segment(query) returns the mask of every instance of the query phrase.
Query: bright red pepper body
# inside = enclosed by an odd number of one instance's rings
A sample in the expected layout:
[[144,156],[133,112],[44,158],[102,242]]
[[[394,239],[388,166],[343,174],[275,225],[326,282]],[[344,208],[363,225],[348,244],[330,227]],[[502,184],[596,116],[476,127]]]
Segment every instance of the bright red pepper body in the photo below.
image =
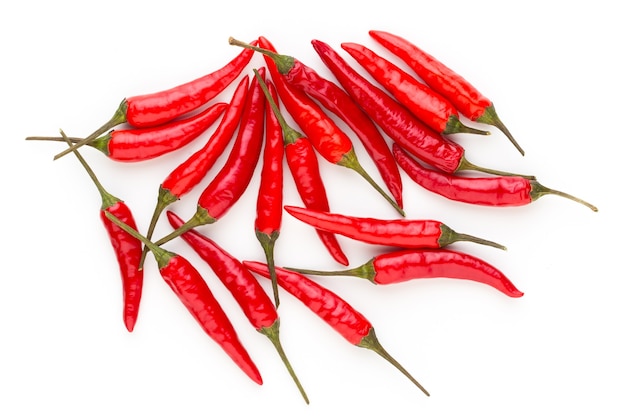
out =
[[459,234],[443,223],[435,220],[399,219],[381,219],[350,216],[327,212],[323,212],[292,206],[284,206],[285,210],[293,216],[317,229],[346,236],[367,243],[405,248],[440,248],[458,241],[470,241],[503,249],[504,247],[493,242],[465,234]]
[[196,115],[160,126],[154,127],[132,129],[114,130],[108,134],[88,144],[100,150],[113,160],[124,162],[137,162],[152,159],[176,150],[188,144],[205,132],[217,119],[223,112],[227,105],[223,103],[216,103]]
[[408,110],[394,100],[382,90],[372,84],[351,67],[328,45],[318,40],[313,40],[312,43],[319,56],[349,94],[382,129],[392,139],[400,144],[422,160],[446,172],[454,172],[459,169],[464,157],[464,148],[446,139],[413,116]]
[[231,83],[236,79],[250,61],[252,57],[252,51],[244,50],[232,60],[223,67],[211,73],[194,80],[164,91],[125,98],[126,113],[126,121],[133,126],[142,127],[157,126],[198,108],[205,104],[220,93]]
[[133,237],[111,222],[105,215],[105,211],[114,215],[137,231],[137,226],[133,216],[127,205],[123,201],[118,201],[107,207],[100,210],[100,216],[106,230],[115,253],[122,279],[123,299],[123,320],[128,331],[132,332],[138,317],[143,285],[143,269],[138,268],[142,252],[142,243],[138,239]]

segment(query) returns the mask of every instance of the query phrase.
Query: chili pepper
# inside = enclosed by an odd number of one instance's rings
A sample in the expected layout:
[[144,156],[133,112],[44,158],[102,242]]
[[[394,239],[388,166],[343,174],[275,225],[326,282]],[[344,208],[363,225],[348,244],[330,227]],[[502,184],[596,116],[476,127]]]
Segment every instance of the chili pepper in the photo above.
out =
[[[316,155],[313,147],[309,140],[302,134],[289,126],[281,113],[277,103],[277,96],[270,92],[267,84],[259,80],[259,84],[263,90],[269,105],[281,128],[286,159],[298,192],[305,206],[310,208],[322,210],[329,210],[329,204],[324,184],[322,180]],[[318,236],[332,257],[338,262],[344,265],[348,265],[348,260],[334,234],[317,230]],[[272,88],[274,84],[269,84]]]
[[465,234],[457,233],[442,222],[434,220],[396,219],[391,220],[350,216],[334,213],[317,211],[293,206],[285,206],[284,209],[291,215],[315,228],[342,235],[366,243],[405,248],[440,248],[459,241],[467,241],[490,246],[500,249],[507,250],[504,246],[491,241]]
[[119,124],[127,123],[135,127],[151,127],[160,125],[201,107],[219,94],[231,83],[237,78],[251,59],[253,54],[251,51],[244,50],[220,69],[196,79],[169,89],[154,93],[129,97],[122,100],[111,119],[87,137],[75,144],[70,148],[56,155],[55,160],[77,148],[90,142]]
[[[138,162],[152,159],[179,149],[188,144],[205,132],[219,117],[227,106],[225,103],[216,103],[195,116],[154,127],[113,130],[107,134],[94,140],[87,144],[97,149],[113,160],[123,162]],[[57,140],[63,138],[45,137],[27,137],[26,140]],[[81,139],[72,138],[73,141],[80,141]]]
[[[213,134],[201,149],[197,151],[174,169],[159,186],[157,202],[146,235],[147,239],[151,239],[158,220],[164,209],[190,191],[204,178],[209,170],[222,153],[234,135],[242,115],[248,91],[249,78],[246,74],[238,84],[230,103],[220,123]],[[144,248],[143,258],[146,252]]]
[[[272,277],[272,287],[275,305],[279,306],[279,295],[274,270],[274,251],[275,243],[279,236],[282,220],[283,186],[283,163],[284,151],[281,126],[273,111],[266,111],[265,126],[265,145],[259,190],[257,198],[255,225],[255,234],[263,249]],[[275,102],[277,97],[273,84],[268,87],[255,69],[254,72],[268,100],[267,95]]]
[[[392,198],[388,196],[363,168],[358,159],[350,139],[316,103],[302,92],[289,86],[281,75],[272,59],[264,55],[266,63],[279,95],[289,113],[311,141],[313,145],[323,158],[331,163],[348,168],[358,173],[375,189],[404,217],[404,212]],[[259,45],[265,49],[273,50],[273,46],[262,36],[259,40]]]
[[[383,180],[399,207],[403,208],[402,191],[402,181],[397,165],[393,159],[390,148],[376,126],[372,121],[344,90],[331,81],[321,76],[313,69],[293,57],[279,54],[274,51],[238,41],[230,37],[229,43],[243,47],[250,48],[269,56],[275,63],[278,71],[289,85],[300,90],[320,103],[344,122],[356,133],[368,154],[375,164]],[[266,46],[271,46],[270,42],[262,36],[260,42]]]
[[[77,149],[73,152],[92,180],[99,192],[101,197],[100,217],[107,232],[118,263],[122,280],[123,298],[123,320],[127,331],[132,332],[137,321],[142,293],[143,283],[143,271],[138,267],[142,250],[142,242],[126,233],[114,224],[105,216],[106,212],[113,214],[121,219],[132,228],[137,229],[136,223],[130,209],[126,203],[108,192],[100,182],[91,168]],[[62,137],[67,138],[66,134],[61,130]],[[67,143],[71,146],[69,139]]]
[[394,145],[393,149],[394,155],[399,165],[408,175],[415,182],[426,189],[449,199],[472,204],[496,207],[506,207],[527,205],[545,195],[551,194],[556,195],[581,203],[594,211],[598,211],[597,207],[571,195],[545,187],[535,180],[512,176],[486,177],[462,177],[431,170],[422,166],[398,145]]
[[187,259],[180,255],[161,248],[131,228],[118,218],[108,212],[104,214],[110,220],[132,236],[142,241],[152,251],[158,266],[160,275],[203,329],[253,381],[260,385],[263,383],[260,373],[239,338],[231,322],[199,272]]
[[[256,78],[252,82],[248,93],[237,136],[229,155],[224,165],[201,194],[198,200],[196,213],[178,229],[156,242],[159,246],[168,241],[195,227],[213,223],[220,218],[237,202],[248,186],[259,159],[263,142],[265,99],[262,91]],[[265,70],[261,67],[260,72],[264,75]]]
[[323,271],[295,268],[286,268],[304,274],[327,276],[351,276],[366,279],[375,284],[383,285],[399,283],[415,279],[432,278],[449,278],[470,280],[488,285],[511,297],[517,298],[523,295],[505,275],[493,266],[478,258],[467,254],[447,249],[406,249],[381,254],[374,257],[364,264],[351,269],[339,271]]
[[[304,399],[308,405],[309,400],[284,351],[279,336],[280,321],[276,308],[260,284],[243,264],[218,244],[206,236],[194,230],[191,230],[180,235],[210,267],[221,281],[231,293],[249,321],[256,330],[267,337],[273,344]],[[168,210],[167,214],[171,227],[178,228],[183,224],[183,220],[172,212]]]
[[[370,321],[337,294],[296,272],[277,267],[276,271],[279,284],[298,299],[353,345],[374,351],[390,363],[406,376],[413,383],[428,396],[430,395],[420,383],[412,377],[408,371],[384,349],[376,336],[374,328]],[[244,261],[243,263],[247,268],[263,277],[269,277],[267,265],[253,261]]]
[[468,133],[488,135],[491,132],[472,128],[462,123],[459,117],[459,113],[451,102],[388,60],[375,53],[370,49],[360,44],[345,42],[340,46],[353,57],[369,74],[401,103],[407,107],[414,115],[432,129],[441,134]]
[[391,139],[425,162],[445,172],[452,173],[467,170],[473,170],[498,175],[515,175],[513,174],[478,166],[471,163],[465,158],[463,147],[447,139],[424,124],[416,118],[404,107],[379,88],[373,85],[350,66],[346,62],[341,56],[328,45],[318,40],[313,40],[312,45],[325,64],[335,76],[339,82],[353,98]]
[[473,121],[492,125],[501,130],[518,150],[524,156],[523,150],[500,119],[491,100],[486,97],[465,79],[432,56],[428,54],[407,40],[393,34],[384,31],[370,30],[369,35],[390,51],[401,59],[429,86],[452,102],[461,113]]

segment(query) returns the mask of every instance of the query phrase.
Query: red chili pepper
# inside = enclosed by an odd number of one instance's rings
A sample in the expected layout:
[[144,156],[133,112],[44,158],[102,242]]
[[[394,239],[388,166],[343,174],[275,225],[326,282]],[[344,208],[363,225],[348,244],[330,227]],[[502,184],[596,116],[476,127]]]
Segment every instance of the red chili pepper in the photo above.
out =
[[594,211],[598,211],[597,207],[571,195],[545,187],[536,181],[521,177],[510,176],[490,177],[463,177],[451,175],[428,169],[422,166],[398,145],[394,145],[393,149],[394,155],[399,165],[413,181],[430,191],[452,200],[473,204],[497,207],[506,207],[527,205],[541,197],[548,194],[554,194],[581,203]]
[[[152,159],[179,149],[188,144],[205,132],[219,117],[227,106],[225,103],[217,103],[194,116],[155,127],[145,128],[113,130],[87,144],[97,149],[113,160],[121,162],[138,162]],[[27,140],[57,140],[60,138],[48,137],[28,137]],[[71,138],[72,141],[78,141],[82,139]]]
[[504,246],[491,241],[465,234],[461,234],[456,232],[442,222],[434,220],[398,219],[391,220],[350,216],[327,212],[323,212],[294,206],[285,206],[284,208],[289,214],[311,226],[325,231],[342,235],[366,243],[405,248],[440,248],[459,241],[467,241],[490,246],[500,249],[507,250]]
[[427,84],[434,90],[452,102],[460,112],[471,120],[495,126],[503,132],[523,156],[523,150],[500,119],[491,100],[487,98],[466,80],[448,67],[407,40],[393,34],[382,31],[370,30],[369,34],[382,45],[405,62]]
[[489,131],[480,130],[467,126],[461,122],[458,111],[450,101],[391,62],[364,46],[356,43],[342,43],[341,47],[353,57],[368,73],[400,102],[404,105],[419,119],[432,129],[441,134],[470,133],[485,135],[490,135]]
[[[213,223],[223,216],[239,199],[248,186],[259,159],[263,142],[265,101],[264,95],[256,78],[252,82],[250,87],[237,136],[227,160],[222,168],[201,194],[198,200],[196,213],[178,229],[156,242],[158,246],[195,227]],[[264,67],[259,71],[264,74]]]
[[252,51],[244,50],[232,60],[223,67],[211,73],[194,80],[169,89],[154,93],[124,98],[111,119],[90,135],[54,157],[55,160],[75,149],[92,141],[115,126],[126,122],[135,127],[151,127],[160,125],[201,107],[219,94],[231,83],[235,80],[252,58]]
[[159,217],[165,208],[179,199],[194,188],[206,175],[209,170],[220,156],[234,135],[240,122],[248,92],[249,78],[247,75],[242,78],[235,91],[223,117],[215,131],[202,148],[197,151],[174,169],[165,179],[159,187],[157,202],[146,235],[147,239],[151,239]]
[[[100,211],[100,217],[106,229],[118,263],[122,280],[123,296],[123,321],[128,331],[132,332],[137,321],[142,293],[143,281],[143,272],[139,267],[142,249],[142,242],[128,234],[111,222],[106,216],[107,212],[118,217],[132,228],[137,229],[136,223],[130,209],[123,201],[109,193],[102,185],[91,168],[87,163],[78,150],[73,150],[76,156],[94,183],[100,194],[102,201]],[[62,137],[67,138],[66,134],[61,130]],[[67,142],[70,147],[71,143],[68,138]]]
[[154,255],[157,262],[160,274],[169,286],[208,335],[219,344],[222,348],[245,373],[255,382],[260,385],[263,383],[260,373],[239,338],[231,322],[199,272],[188,260],[180,255],[161,248],[128,226],[119,219],[107,212],[106,217],[129,234],[143,242]]
[[[274,51],[247,44],[231,38],[228,40],[231,44],[253,49],[270,57],[275,63],[279,73],[283,75],[286,82],[316,100],[346,123],[358,136],[365,149],[375,164],[382,178],[399,207],[403,207],[402,192],[402,181],[397,165],[393,159],[390,148],[376,126],[372,121],[344,90],[330,80],[322,77],[313,69],[293,57],[279,54]],[[264,45],[268,45],[269,41],[261,36]]]
[[[310,208],[322,210],[329,210],[329,205],[325,187],[320,174],[318,162],[313,146],[305,136],[288,125],[278,107],[276,95],[268,90],[266,83],[260,82],[261,87],[266,95],[267,100],[281,128],[286,159],[298,192],[305,206]],[[348,260],[334,234],[317,230],[318,236],[333,258],[338,262],[344,265],[348,265]]]
[[[279,237],[282,220],[283,192],[283,164],[284,150],[281,125],[273,111],[266,111],[265,126],[265,145],[259,190],[257,200],[255,227],[255,233],[264,251],[272,276],[272,288],[276,307],[280,306],[279,295],[275,275],[273,271],[274,263],[274,249],[276,241]],[[273,84],[267,86],[256,70],[253,70],[268,100],[267,95],[275,102],[277,97]]]
[[[270,339],[307,404],[309,400],[286,355],[279,338],[279,318],[276,308],[257,280],[243,264],[215,242],[206,236],[192,230],[181,235],[182,239],[186,241],[194,250],[211,268],[233,296],[249,321],[256,330]],[[168,210],[167,214],[171,227],[178,228],[183,224],[183,220],[172,212]]]
[[353,98],[391,139],[425,162],[445,172],[451,173],[467,170],[473,170],[498,175],[514,175],[512,174],[477,166],[465,159],[463,147],[447,139],[424,124],[416,118],[404,107],[379,88],[372,84],[346,63],[344,59],[328,45],[318,40],[313,40],[312,43],[317,53],[339,82]]
[[[350,139],[316,103],[302,92],[288,85],[283,76],[279,73],[275,63],[268,56],[264,55],[266,63],[279,95],[288,112],[304,132],[320,155],[331,163],[351,169],[360,175],[377,191],[403,216],[404,212],[392,198],[386,194],[364,169],[359,162]],[[274,46],[261,36],[258,44],[263,48],[275,52]]]
[[[430,395],[419,382],[412,377],[405,368],[390,355],[382,346],[377,338],[373,327],[370,321],[338,295],[296,272],[277,267],[276,271],[279,284],[298,299],[353,345],[372,350],[381,356],[400,371],[428,396]],[[263,277],[270,277],[267,265],[252,261],[244,261],[243,263],[247,268]]]
[[488,263],[476,257],[463,253],[446,249],[407,249],[382,254],[374,257],[366,263],[351,269],[340,271],[323,271],[295,268],[286,268],[304,274],[327,276],[341,275],[367,279],[373,283],[383,285],[399,283],[415,279],[432,278],[449,278],[470,280],[488,285],[502,292],[508,296],[516,298],[523,295],[503,273]]

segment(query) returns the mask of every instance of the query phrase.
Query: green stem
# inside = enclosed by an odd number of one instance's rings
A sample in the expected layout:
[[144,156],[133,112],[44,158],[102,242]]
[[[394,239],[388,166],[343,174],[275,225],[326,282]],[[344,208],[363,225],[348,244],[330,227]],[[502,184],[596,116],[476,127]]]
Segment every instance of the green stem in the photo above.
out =
[[453,115],[454,116],[450,116],[446,124],[446,126],[442,134],[468,133],[473,134],[486,135],[490,135],[491,132],[470,127],[462,123],[458,117]]
[[198,206],[196,213],[186,222],[176,229],[169,234],[155,242],[156,246],[160,246],[169,241],[194,228],[202,225],[214,223],[218,219],[216,219],[209,215],[207,210],[202,207]]
[[270,50],[259,47],[230,37],[229,40],[229,44],[253,50],[261,53],[268,56],[273,60],[276,65],[279,72],[284,75],[288,73],[293,67],[295,62],[295,58],[286,55],[282,55]]
[[458,233],[453,230],[449,227],[442,224],[440,228],[441,232],[441,235],[438,241],[441,248],[455,242],[462,241],[467,241],[475,243],[489,246],[503,250],[507,250],[508,249],[504,246],[495,242],[484,239],[470,235],[466,234]]
[[309,399],[296,374],[285,353],[279,338],[279,319],[274,324],[269,327],[263,328],[258,331],[267,336],[275,347],[280,357],[283,362],[301,394],[306,403],[309,404]]
[[286,267],[285,269],[307,275],[328,276],[350,276],[370,280],[373,284],[376,274],[373,264],[374,259],[373,259],[359,266],[349,269],[344,270],[326,271]]
[[123,100],[118,107],[112,118],[98,129],[91,134],[87,137],[74,144],[67,149],[54,156],[54,160],[55,160],[65,155],[94,140],[104,133],[116,126],[122,123],[126,122],[126,116],[127,104],[126,100]]
[[425,395],[430,396],[429,392],[396,360],[384,349],[378,340],[376,336],[373,328],[372,327],[367,336],[365,336],[357,346],[365,348],[374,351],[390,363],[406,376],[412,382],[422,391]]
[[497,114],[495,108],[492,103],[492,105],[486,108],[484,113],[480,117],[475,120],[478,122],[488,124],[494,126],[504,133],[505,135],[521,154],[521,155],[525,155],[524,151],[515,139],[508,129],[501,120]]
[[280,304],[277,278],[274,259],[274,249],[276,241],[279,235],[279,231],[275,231],[270,235],[256,230],[256,235],[264,251],[270,276],[276,309]]
[[57,141],[66,142],[67,139],[71,142],[70,146],[71,145],[80,141],[84,139],[83,138],[71,137],[58,137],[38,136],[29,136],[31,137],[26,137],[25,140],[49,141]]
[[360,175],[377,191],[395,208],[401,216],[405,216],[403,209],[386,193],[383,190],[371,177],[364,169],[358,160],[356,154],[353,149],[346,153],[342,159],[336,164],[342,166],[352,169]]
[[266,83],[260,75],[257,69],[253,69],[256,77],[268,102],[280,125],[283,132],[283,141],[285,145],[292,144],[296,142],[300,138],[304,137],[304,135],[296,130],[289,126],[284,118],[277,105],[270,93]]
[[[116,197],[111,194],[104,188],[91,168],[84,158],[82,156],[78,150],[74,149],[73,152],[92,180],[101,196],[102,202],[101,209],[104,210],[108,208],[121,201],[120,199]],[[63,140],[65,140],[70,147],[72,146],[70,139],[66,136],[63,130],[60,130]]]
[[497,170],[478,166],[470,162],[463,156],[459,165],[455,171],[455,173],[462,171],[466,171],[471,170],[485,173],[500,176],[516,176],[532,180],[536,179],[536,177],[531,175],[524,175]]
[[[167,189],[166,189],[161,186],[159,188],[157,204],[156,204],[146,235],[147,239],[151,239],[157,224],[159,218],[162,213],[166,208],[168,206],[178,200],[178,197],[173,194]],[[148,249],[145,246],[140,260],[140,266],[143,266]]]
[[542,185],[536,181],[531,181],[531,200],[534,201],[543,196],[550,194],[555,195],[566,198],[584,205],[591,209],[592,211],[597,212],[599,208],[583,200],[566,193],[557,190],[551,189]]

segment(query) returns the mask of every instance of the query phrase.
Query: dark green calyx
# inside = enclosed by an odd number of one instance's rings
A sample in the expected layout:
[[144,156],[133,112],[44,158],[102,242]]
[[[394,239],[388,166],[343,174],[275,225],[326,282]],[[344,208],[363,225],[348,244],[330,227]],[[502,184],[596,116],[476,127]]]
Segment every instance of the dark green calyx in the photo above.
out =
[[462,241],[466,241],[484,245],[494,247],[502,250],[506,250],[506,247],[498,243],[477,237],[470,235],[459,233],[453,230],[445,224],[441,224],[440,229],[441,233],[438,241],[439,247],[444,247],[455,242]]

